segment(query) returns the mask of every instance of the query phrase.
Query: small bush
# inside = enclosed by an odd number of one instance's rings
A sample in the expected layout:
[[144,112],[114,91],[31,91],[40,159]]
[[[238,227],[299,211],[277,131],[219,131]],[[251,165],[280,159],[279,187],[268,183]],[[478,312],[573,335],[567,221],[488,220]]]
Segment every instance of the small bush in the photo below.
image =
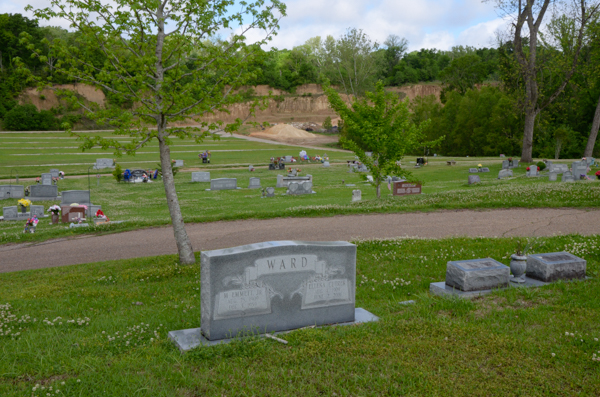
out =
[[541,161],[537,163],[537,168],[538,166],[540,171],[545,169],[546,168],[546,164],[543,162]]
[[115,168],[112,173],[113,176],[118,183],[120,183],[123,177],[123,171],[120,165],[121,164],[116,164]]
[[328,116],[324,121],[322,125],[322,127],[328,131],[331,131],[333,127],[331,117]]
[[27,104],[25,105],[17,105],[5,114],[4,121],[4,125],[7,130],[22,131],[39,131],[56,130],[59,126],[59,121],[51,111],[43,110],[39,112],[33,104]]

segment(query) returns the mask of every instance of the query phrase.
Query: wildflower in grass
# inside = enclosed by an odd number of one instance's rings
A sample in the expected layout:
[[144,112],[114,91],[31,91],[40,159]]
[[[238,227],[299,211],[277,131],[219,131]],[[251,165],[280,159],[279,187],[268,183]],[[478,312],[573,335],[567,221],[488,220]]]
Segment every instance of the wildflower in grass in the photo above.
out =
[[551,356],[554,357],[555,357],[555,353],[551,353]]

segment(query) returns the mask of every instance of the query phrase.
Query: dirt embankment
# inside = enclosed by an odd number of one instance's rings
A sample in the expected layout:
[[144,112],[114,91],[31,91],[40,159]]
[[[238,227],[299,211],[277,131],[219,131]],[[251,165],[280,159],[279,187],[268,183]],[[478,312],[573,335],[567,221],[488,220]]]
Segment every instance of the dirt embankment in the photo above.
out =
[[45,88],[41,92],[34,88],[28,88],[19,96],[18,100],[20,104],[30,103],[36,106],[40,110],[48,110],[59,107],[61,104],[59,99],[54,89],[63,90],[68,90],[73,91],[87,102],[99,104],[100,106],[104,106],[106,98],[102,91],[86,84],[65,84],[63,85],[56,85],[53,89]]

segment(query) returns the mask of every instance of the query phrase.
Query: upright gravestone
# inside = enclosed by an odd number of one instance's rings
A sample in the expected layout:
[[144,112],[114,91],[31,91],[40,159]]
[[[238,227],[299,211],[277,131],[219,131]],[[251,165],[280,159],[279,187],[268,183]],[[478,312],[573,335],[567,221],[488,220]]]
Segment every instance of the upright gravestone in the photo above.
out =
[[275,197],[275,188],[271,187],[267,187],[266,190],[266,197]]
[[480,180],[480,179],[479,175],[469,175],[468,178],[468,183],[469,185],[482,182]]
[[575,180],[572,173],[569,171],[564,171],[561,178],[561,182],[574,182]]
[[175,160],[174,166],[179,168],[184,166],[184,160]]
[[528,167],[527,168],[526,176],[529,177],[535,177],[539,176],[539,172],[538,167],[536,164],[534,164]]
[[30,208],[30,216],[34,216],[34,215],[40,218],[46,217],[46,215],[44,212],[44,206],[42,205],[31,205]]
[[48,186],[52,185],[52,174],[50,173],[45,173],[41,174],[41,184],[45,186]]
[[96,169],[114,168],[115,164],[113,159],[103,158],[101,159],[96,159],[96,162],[93,168]]
[[585,260],[567,252],[553,252],[555,253],[532,254],[528,255],[526,271],[528,277],[546,282],[550,282],[559,280],[582,279],[586,278],[586,262]]
[[469,168],[469,172],[472,173],[477,173],[479,172],[477,168]]
[[288,187],[287,194],[293,195],[297,195],[310,194],[313,192],[312,189],[312,182],[310,181],[305,181],[303,182],[289,182]]
[[487,167],[483,167],[479,169],[478,172],[490,172],[489,168]]
[[546,169],[549,170],[552,168],[553,162],[549,160],[548,160],[544,161],[544,162],[546,166]]
[[564,164],[552,164],[548,167],[550,172],[556,172],[557,174],[561,174],[565,172],[565,171],[569,171],[568,165]]
[[284,179],[283,181],[284,176],[282,175],[277,175],[277,178],[276,187],[287,187],[286,183],[285,185],[284,183]]
[[250,172],[254,171],[254,169],[253,165],[249,165],[248,167],[248,171],[250,171]]
[[18,211],[17,206],[11,206],[7,207],[3,207],[3,216],[4,220],[17,220],[18,218]]
[[232,190],[237,189],[237,179],[235,178],[217,178],[219,179],[214,179],[210,180],[211,186],[210,190]]
[[509,161],[507,160],[503,160],[502,163],[502,169],[508,169],[509,167]]
[[515,168],[519,167],[519,161],[517,160],[511,160],[509,163],[509,168]]
[[15,198],[17,199],[24,198],[24,186],[22,185],[1,185],[0,188],[0,199],[11,199]]
[[58,197],[58,186],[54,185],[30,185],[30,192],[29,199],[32,201],[37,201],[56,200]]
[[368,169],[366,165],[364,164],[360,164],[356,167],[356,171],[361,172],[368,172]]
[[578,180],[581,179],[582,174],[584,177],[587,173],[587,170],[588,166],[586,161],[582,161],[578,162],[573,162],[572,165],[572,173],[575,180]]
[[210,172],[192,172],[192,182],[210,182]]
[[249,180],[249,184],[248,188],[251,189],[257,189],[261,188],[260,178],[255,177],[251,177]]
[[290,330],[307,326],[351,322],[355,321],[355,298],[356,246],[346,242],[317,242],[279,241],[254,244],[226,249],[201,252],[201,332],[209,341],[235,337],[242,332],[252,331],[261,333]]
[[90,190],[71,190],[69,191],[62,191],[61,194],[62,199],[61,200],[61,206],[68,206],[72,204],[76,204],[90,206]]
[[323,167],[330,167],[330,165],[329,161],[324,161],[323,163]]
[[557,177],[558,173],[553,171],[550,171],[549,174],[549,181],[557,181]]
[[508,177],[512,177],[513,176],[513,172],[512,169],[501,169],[499,172],[498,178],[500,179]]
[[503,264],[491,258],[478,259],[459,261],[451,261],[447,263],[446,280],[447,285],[463,291],[478,291],[504,287],[508,286],[510,273],[510,268]]
[[59,176],[59,169],[50,169],[50,173],[53,179],[54,178],[58,178]]
[[352,202],[362,201],[361,200],[361,190],[353,190],[352,193]]
[[393,183],[393,190],[392,192],[394,196],[400,196],[416,194],[422,194],[422,188],[421,184],[402,181],[398,181]]

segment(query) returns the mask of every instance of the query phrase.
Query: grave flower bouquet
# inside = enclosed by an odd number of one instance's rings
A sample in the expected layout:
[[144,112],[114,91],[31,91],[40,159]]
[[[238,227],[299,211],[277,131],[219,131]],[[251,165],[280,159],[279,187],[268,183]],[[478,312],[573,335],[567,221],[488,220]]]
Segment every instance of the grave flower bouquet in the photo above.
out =
[[[25,227],[23,232],[25,233],[29,232],[33,233],[39,221],[36,215],[35,215],[32,217],[27,219],[26,224],[25,222]],[[29,229],[32,228],[34,229]]]
[[105,215],[101,209],[97,210],[97,211],[95,215],[95,218],[100,219],[104,219],[108,222],[109,220]]
[[597,179],[600,179],[600,170],[595,173],[595,174],[597,177]]
[[24,208],[30,207],[32,203],[29,199],[23,199],[25,198],[18,200],[18,205],[22,206],[20,207],[26,207]]
[[48,208],[48,212],[50,212],[54,215],[58,215],[61,210],[60,206],[56,205],[53,205]]

